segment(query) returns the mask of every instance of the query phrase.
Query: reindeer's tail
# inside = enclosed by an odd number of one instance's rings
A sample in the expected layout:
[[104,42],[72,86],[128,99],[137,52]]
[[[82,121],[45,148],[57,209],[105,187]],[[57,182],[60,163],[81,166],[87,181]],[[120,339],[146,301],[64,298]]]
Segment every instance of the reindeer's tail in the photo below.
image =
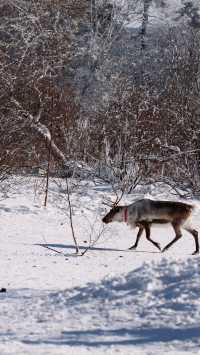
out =
[[194,204],[188,205],[188,219],[187,217],[183,223],[182,227],[186,229],[189,228],[194,228],[195,224],[198,224],[194,222],[197,220],[197,217],[200,213],[200,203],[199,205],[195,203],[196,204],[192,203]]

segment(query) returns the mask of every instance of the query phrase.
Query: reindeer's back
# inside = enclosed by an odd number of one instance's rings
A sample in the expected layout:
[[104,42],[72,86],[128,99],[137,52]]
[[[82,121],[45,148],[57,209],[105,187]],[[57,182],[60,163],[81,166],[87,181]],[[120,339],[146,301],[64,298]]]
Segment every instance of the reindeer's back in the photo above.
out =
[[151,202],[150,202],[152,214],[156,216],[159,215],[159,217],[164,219],[171,220],[183,220],[187,219],[190,215],[193,209],[193,206],[189,204],[177,201],[157,201],[151,200]]

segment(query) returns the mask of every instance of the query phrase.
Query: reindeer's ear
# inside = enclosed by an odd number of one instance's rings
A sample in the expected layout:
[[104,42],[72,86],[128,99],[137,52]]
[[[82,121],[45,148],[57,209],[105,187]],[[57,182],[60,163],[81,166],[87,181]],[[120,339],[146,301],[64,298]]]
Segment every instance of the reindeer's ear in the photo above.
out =
[[120,211],[120,207],[116,206],[115,208],[115,212],[119,212]]

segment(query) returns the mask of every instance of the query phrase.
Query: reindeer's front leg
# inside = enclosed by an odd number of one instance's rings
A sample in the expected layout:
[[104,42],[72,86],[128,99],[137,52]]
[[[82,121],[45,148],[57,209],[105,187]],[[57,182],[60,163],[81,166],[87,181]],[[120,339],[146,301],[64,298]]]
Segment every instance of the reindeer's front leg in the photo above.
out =
[[129,248],[129,250],[134,249],[136,249],[139,242],[141,236],[143,232],[144,228],[143,226],[139,226],[139,230],[137,235],[135,244]]
[[150,231],[151,224],[149,223],[145,223],[144,228],[145,226],[146,236],[147,240],[149,241],[156,247],[160,250],[161,250],[160,244],[151,239],[150,235],[151,229]]

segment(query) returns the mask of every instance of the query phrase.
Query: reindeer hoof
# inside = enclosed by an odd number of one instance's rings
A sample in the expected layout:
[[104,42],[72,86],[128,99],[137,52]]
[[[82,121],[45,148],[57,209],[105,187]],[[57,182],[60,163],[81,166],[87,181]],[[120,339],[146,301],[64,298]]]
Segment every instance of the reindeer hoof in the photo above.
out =
[[162,251],[161,248],[160,244],[158,244],[160,243],[156,244],[157,248],[161,251]]
[[135,250],[136,248],[136,246],[131,246],[133,247],[128,248],[128,250]]
[[194,252],[193,251],[192,255],[196,255],[199,254],[199,250],[198,250]]

